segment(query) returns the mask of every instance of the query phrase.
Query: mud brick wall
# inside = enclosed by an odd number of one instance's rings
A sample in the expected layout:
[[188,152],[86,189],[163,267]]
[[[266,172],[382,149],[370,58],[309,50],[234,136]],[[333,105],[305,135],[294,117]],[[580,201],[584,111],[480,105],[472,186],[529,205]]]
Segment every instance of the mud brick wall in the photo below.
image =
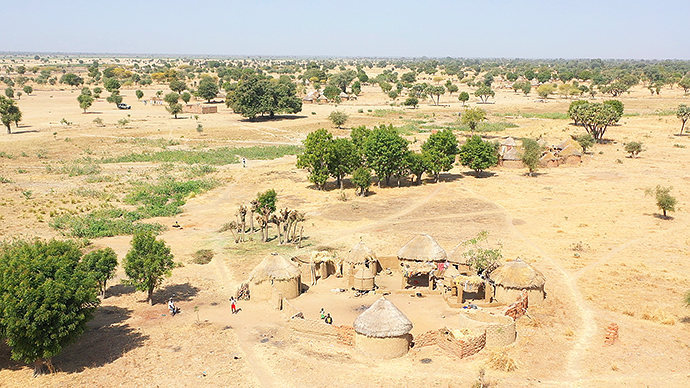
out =
[[355,336],[355,332],[353,327],[349,326],[333,326],[336,330],[337,334],[337,342],[343,345],[350,346],[354,346]]
[[459,358],[465,358],[480,352],[486,346],[486,332],[478,336],[464,340],[457,340],[450,336],[443,333],[442,330],[434,330],[420,334],[414,338],[415,348],[417,349],[426,346],[436,345],[445,351]]
[[327,324],[320,320],[316,321],[317,320],[295,318],[288,321],[288,326],[294,330],[300,332],[322,337],[323,340],[337,340],[338,332],[335,326]]
[[288,319],[293,317],[298,314],[302,312],[299,310],[290,303],[287,299],[283,298],[282,303],[283,312],[284,314]]
[[518,319],[526,313],[528,306],[528,294],[526,290],[522,290],[521,294],[517,301],[512,304],[506,308],[503,314],[510,317],[514,320]]

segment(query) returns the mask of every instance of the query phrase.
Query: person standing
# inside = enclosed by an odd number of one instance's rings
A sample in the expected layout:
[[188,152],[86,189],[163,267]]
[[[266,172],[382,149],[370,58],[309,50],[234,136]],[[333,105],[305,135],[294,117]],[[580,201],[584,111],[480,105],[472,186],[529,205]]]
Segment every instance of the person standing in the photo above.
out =
[[328,313],[325,318],[325,323],[331,325],[332,325],[333,321],[332,317],[331,317],[330,313]]
[[231,308],[232,314],[236,314],[237,310],[236,301],[235,297],[231,297],[230,299],[231,303]]
[[321,308],[320,313],[320,317],[322,320],[325,319],[325,312],[323,308]]

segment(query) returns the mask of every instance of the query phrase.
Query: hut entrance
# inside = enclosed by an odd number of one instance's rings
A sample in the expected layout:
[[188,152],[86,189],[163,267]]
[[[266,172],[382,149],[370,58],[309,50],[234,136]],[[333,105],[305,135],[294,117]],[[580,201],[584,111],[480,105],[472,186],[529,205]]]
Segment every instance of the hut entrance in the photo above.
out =
[[410,276],[407,280],[407,285],[405,286],[420,287],[429,287],[429,278],[428,274],[418,274],[416,275]]

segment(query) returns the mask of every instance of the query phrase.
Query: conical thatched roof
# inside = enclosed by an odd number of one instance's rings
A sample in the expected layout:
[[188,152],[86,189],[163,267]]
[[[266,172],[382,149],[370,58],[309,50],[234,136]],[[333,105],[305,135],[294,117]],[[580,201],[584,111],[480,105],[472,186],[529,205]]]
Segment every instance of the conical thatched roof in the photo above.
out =
[[563,150],[568,146],[572,146],[581,151],[581,147],[578,142],[574,140],[571,138],[565,140],[555,147],[558,149]]
[[411,240],[398,251],[397,256],[401,259],[419,261],[446,261],[447,255],[445,251],[432,237],[427,234],[420,234]]
[[509,150],[508,150],[503,154],[502,159],[505,160],[521,160],[521,158],[517,148],[513,148]]
[[582,156],[580,149],[571,145],[568,145],[563,149],[559,152],[559,156],[563,157],[574,156]]
[[368,261],[375,261],[376,257],[375,253],[362,241],[360,241],[349,251],[348,255],[345,260],[345,262],[353,264],[362,264]]
[[250,281],[256,283],[269,279],[282,280],[294,279],[300,276],[300,269],[284,257],[275,253],[270,254],[261,263],[254,268],[250,274]]
[[467,258],[462,254],[467,251],[467,247],[464,243],[460,243],[455,246],[448,256],[448,261],[452,263],[456,263],[465,265],[469,264]]
[[511,146],[515,147],[516,146],[516,142],[515,141],[512,137],[507,137],[501,144],[501,145],[506,146]]
[[520,259],[507,262],[496,269],[489,274],[490,279],[497,285],[507,288],[522,289],[530,289],[543,287],[545,283],[545,278],[543,274],[531,266]]
[[402,336],[410,332],[413,326],[412,322],[391,302],[382,297],[355,319],[353,327],[357,333],[370,337],[382,338]]
[[540,161],[549,161],[557,159],[555,155],[551,152],[546,152],[540,159]]

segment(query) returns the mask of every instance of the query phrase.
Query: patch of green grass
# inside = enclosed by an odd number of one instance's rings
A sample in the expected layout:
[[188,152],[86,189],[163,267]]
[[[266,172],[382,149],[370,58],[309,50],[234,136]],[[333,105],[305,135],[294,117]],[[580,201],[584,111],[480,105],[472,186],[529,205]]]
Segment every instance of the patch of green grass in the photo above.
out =
[[686,148],[686,146],[681,144],[676,144],[678,143],[674,144],[674,147],[677,148]]
[[631,113],[625,113],[621,116],[626,117],[637,117],[642,115],[638,112],[633,112]]
[[89,175],[95,175],[101,173],[101,168],[97,163],[89,162],[81,163],[72,162],[58,167],[54,167],[50,165],[45,166],[48,173],[63,174],[69,175],[70,177],[74,176]]
[[129,143],[135,145],[147,146],[158,147],[165,149],[170,146],[175,146],[180,144],[180,142],[176,140],[157,138],[159,139],[139,138],[132,138],[128,140],[126,139],[117,139],[115,143]]
[[187,178],[194,178],[203,176],[218,171],[215,167],[208,165],[193,165],[181,169],[184,171]]
[[113,176],[107,175],[91,175],[86,178],[86,182],[89,183],[97,183],[108,182],[112,182],[116,180]]
[[303,147],[294,145],[282,145],[278,146],[258,146],[241,148],[235,149],[235,152],[242,157],[249,159],[262,160],[270,160],[282,157],[288,155],[293,155],[301,153],[303,151]]
[[181,208],[186,202],[186,197],[190,195],[195,195],[218,186],[219,182],[212,180],[205,180],[177,181],[172,178],[163,178],[158,183],[154,184],[143,182],[136,182],[132,191],[125,199],[126,204],[139,205],[137,211],[144,218],[167,216],[172,216],[181,213]]
[[656,110],[656,111],[652,113],[652,115],[661,116],[675,116],[677,113],[677,111],[673,109],[669,109],[665,110]]
[[78,188],[71,191],[72,194],[75,195],[88,198],[94,198],[98,199],[107,200],[112,199],[114,196],[111,194],[91,188],[87,188],[82,186]]
[[180,162],[190,164],[199,164],[222,165],[237,163],[236,149],[225,147],[206,151],[187,150],[167,150],[155,152],[133,153],[113,158],[106,158],[101,160],[102,163],[148,162],[169,162],[167,163]]
[[66,214],[55,217],[50,221],[49,225],[53,228],[59,231],[64,235],[73,237],[93,239],[93,238],[110,237],[120,235],[128,235],[140,232],[151,231],[157,233],[165,229],[162,225],[156,223],[150,224],[135,222],[142,218],[138,212],[131,212],[115,208],[97,210],[89,214],[77,215],[72,215]]
[[377,117],[386,117],[394,115],[399,115],[401,112],[397,110],[393,109],[377,109],[373,111],[372,116]]
[[[503,122],[485,122],[479,123],[477,127],[476,132],[499,132],[504,130],[508,128],[515,128],[520,126],[513,123],[507,122],[501,121]],[[441,125],[433,124],[429,124],[422,126],[422,129],[430,130],[434,129],[439,130],[450,129],[456,131],[471,132],[470,128],[459,121],[453,121],[455,122],[445,123]]]
[[214,252],[212,250],[208,249],[201,249],[197,251],[192,255],[194,259],[193,261],[195,264],[199,264],[203,265],[207,264],[211,261],[214,256]]

